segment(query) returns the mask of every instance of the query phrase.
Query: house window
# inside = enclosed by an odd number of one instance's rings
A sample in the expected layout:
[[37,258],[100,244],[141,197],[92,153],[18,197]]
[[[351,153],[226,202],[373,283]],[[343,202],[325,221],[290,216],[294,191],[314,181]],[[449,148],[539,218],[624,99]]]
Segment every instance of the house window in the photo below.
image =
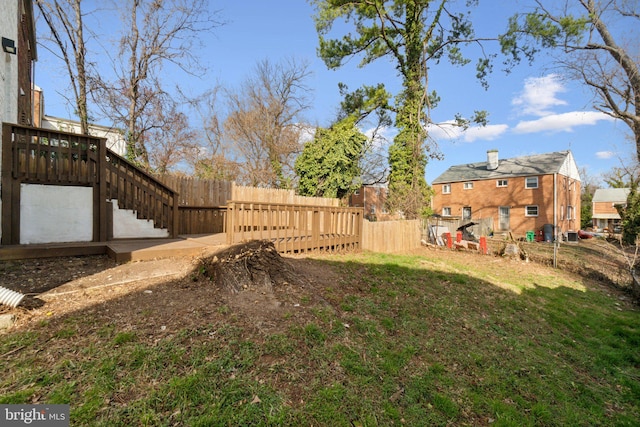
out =
[[359,194],[360,196],[360,191],[359,189],[354,191],[354,195],[358,196]]
[[449,184],[443,184],[442,187],[442,194],[450,194],[451,192],[451,185]]
[[472,217],[472,212],[471,207],[463,207],[462,210],[462,216],[464,220],[470,220]]
[[525,216],[530,217],[537,217],[538,215],[538,206],[536,205],[529,205],[525,207]]
[[574,219],[573,214],[574,213],[573,206],[567,206],[567,220],[571,220]]
[[442,216],[451,216],[451,207],[443,207],[442,212]]
[[536,176],[534,177],[527,177],[525,181],[525,188],[530,189],[534,189],[538,188],[538,177]]
[[508,180],[504,179],[506,180],[497,180],[497,187],[507,187],[508,185]]
[[473,189],[473,182],[465,182],[463,186],[464,189],[467,190]]

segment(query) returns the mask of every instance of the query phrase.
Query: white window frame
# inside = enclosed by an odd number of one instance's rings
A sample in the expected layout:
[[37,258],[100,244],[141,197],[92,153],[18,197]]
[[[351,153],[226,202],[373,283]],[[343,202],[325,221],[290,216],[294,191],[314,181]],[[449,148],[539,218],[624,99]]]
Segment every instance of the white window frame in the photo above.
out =
[[451,194],[451,184],[443,184],[442,187],[442,194]]
[[[469,219],[469,221],[472,217],[472,209],[470,206],[466,206],[462,208],[462,218],[465,219]],[[465,216],[465,211],[467,211],[468,209],[469,215],[467,216]]]
[[[538,176],[535,176],[531,177],[525,177],[525,188],[528,189],[537,189],[539,186],[539,178]],[[529,180],[532,180],[535,179],[535,186],[529,184]]]
[[507,187],[508,185],[508,180],[506,179],[496,180],[496,187],[500,188]]
[[572,205],[568,205],[567,207],[566,218],[567,220],[571,220],[575,219],[574,216],[574,208]]
[[463,185],[463,189],[465,190],[469,190],[473,189],[473,182],[465,182]]
[[[539,215],[539,209],[538,205],[528,205],[526,206],[525,207],[525,217],[538,217]],[[535,208],[535,214],[529,212],[530,207],[531,208]]]
[[451,207],[443,207],[442,210],[442,216],[452,216],[451,213]]

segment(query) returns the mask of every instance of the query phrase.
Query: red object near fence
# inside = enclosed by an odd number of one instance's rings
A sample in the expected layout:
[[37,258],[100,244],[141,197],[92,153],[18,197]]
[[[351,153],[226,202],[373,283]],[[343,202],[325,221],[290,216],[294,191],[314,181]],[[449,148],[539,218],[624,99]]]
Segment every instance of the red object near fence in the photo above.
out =
[[488,254],[488,249],[487,244],[486,237],[482,236],[481,238],[480,236],[480,242],[479,246],[480,252],[484,255]]
[[450,232],[446,232],[445,234],[444,232],[444,237],[446,241],[446,244],[448,248],[452,248],[452,239],[451,234]]

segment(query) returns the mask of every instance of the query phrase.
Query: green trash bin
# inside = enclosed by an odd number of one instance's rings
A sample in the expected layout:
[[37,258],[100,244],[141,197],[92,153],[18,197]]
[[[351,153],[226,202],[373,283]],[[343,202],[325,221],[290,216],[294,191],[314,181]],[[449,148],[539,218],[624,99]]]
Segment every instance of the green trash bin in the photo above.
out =
[[529,242],[534,242],[535,238],[535,232],[533,231],[527,231],[526,234],[526,241]]

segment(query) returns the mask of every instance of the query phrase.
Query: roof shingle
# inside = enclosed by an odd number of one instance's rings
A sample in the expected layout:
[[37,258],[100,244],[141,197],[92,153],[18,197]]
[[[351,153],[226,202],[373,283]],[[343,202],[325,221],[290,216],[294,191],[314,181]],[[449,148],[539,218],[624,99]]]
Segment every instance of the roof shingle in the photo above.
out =
[[452,166],[434,180],[433,184],[492,179],[505,179],[511,177],[529,176],[559,173],[571,151],[562,151],[543,154],[526,156],[499,160],[498,167],[494,170],[487,169],[487,161],[468,164],[456,165]]

